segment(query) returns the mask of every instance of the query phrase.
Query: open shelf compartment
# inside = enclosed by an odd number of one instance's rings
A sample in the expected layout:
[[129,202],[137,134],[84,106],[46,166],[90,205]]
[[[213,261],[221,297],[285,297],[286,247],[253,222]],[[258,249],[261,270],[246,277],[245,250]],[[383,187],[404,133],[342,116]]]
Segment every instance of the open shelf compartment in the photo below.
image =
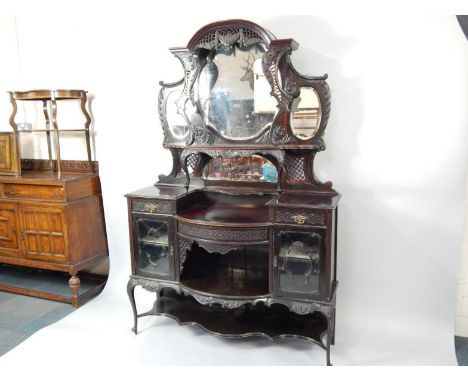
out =
[[194,290],[219,296],[240,296],[244,297],[251,296],[262,296],[269,294],[269,276],[268,267],[269,261],[268,244],[258,245],[241,246],[224,254],[218,253],[210,253],[194,243],[188,253],[180,278],[182,284]]

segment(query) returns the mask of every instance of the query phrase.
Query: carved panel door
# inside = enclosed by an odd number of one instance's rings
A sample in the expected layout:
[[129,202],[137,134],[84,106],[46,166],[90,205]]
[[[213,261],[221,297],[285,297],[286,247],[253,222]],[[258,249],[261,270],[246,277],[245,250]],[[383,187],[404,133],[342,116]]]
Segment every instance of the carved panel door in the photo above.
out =
[[21,238],[24,254],[28,258],[62,263],[67,261],[67,240],[64,207],[52,206],[45,206],[42,204],[39,206],[32,205],[23,205],[20,207],[21,223]]
[[135,232],[134,242],[135,248],[134,247],[136,273],[144,276],[153,277],[170,280],[174,280],[174,254],[171,237],[173,233],[171,219],[167,217],[159,216],[152,216],[136,214],[133,219],[133,223]]
[[14,203],[0,203],[0,251],[2,255],[13,256],[19,255],[18,235],[17,230],[17,205]]
[[302,230],[296,230],[289,228],[277,228],[276,239],[276,248],[273,260],[274,274],[274,282],[276,294],[283,296],[295,296],[305,298],[321,297],[322,293],[321,280],[321,275],[323,267],[323,255],[324,251],[323,236],[323,230],[318,229]]

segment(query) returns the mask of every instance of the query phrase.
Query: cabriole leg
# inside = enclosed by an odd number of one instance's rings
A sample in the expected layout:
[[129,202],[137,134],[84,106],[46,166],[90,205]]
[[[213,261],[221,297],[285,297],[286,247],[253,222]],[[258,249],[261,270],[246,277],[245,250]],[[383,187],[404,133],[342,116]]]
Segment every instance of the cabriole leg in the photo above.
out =
[[134,295],[134,290],[136,286],[132,281],[133,280],[129,280],[127,287],[127,291],[131,305],[134,317],[134,325],[132,329],[132,330],[136,335],[137,333],[137,321],[138,319],[137,314],[137,310]]

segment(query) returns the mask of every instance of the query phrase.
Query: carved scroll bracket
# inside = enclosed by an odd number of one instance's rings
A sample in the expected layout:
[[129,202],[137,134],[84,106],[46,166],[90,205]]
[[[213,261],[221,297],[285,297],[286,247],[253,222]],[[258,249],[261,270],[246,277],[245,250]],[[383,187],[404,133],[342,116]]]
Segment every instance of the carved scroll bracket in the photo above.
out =
[[291,87],[294,84],[290,83],[286,92],[283,88],[278,75],[280,62],[284,55],[290,54],[292,50],[296,49],[298,45],[293,39],[284,39],[280,40],[274,40],[271,42],[267,52],[263,57],[262,64],[265,75],[270,84],[272,89],[270,94],[275,97],[278,102],[278,107],[289,111],[289,106],[292,101],[292,93],[296,93],[296,89]]
[[193,243],[193,240],[183,238],[179,237],[178,240],[179,266],[180,272],[181,275],[183,271],[183,266],[185,262],[187,256],[187,252],[191,247]]

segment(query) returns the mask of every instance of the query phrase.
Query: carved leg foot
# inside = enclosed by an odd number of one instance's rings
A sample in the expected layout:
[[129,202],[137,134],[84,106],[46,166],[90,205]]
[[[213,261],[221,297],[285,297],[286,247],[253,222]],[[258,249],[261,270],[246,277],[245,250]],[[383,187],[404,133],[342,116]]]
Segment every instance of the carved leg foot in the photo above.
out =
[[69,280],[69,286],[72,293],[72,305],[77,308],[79,305],[78,296],[78,292],[80,285],[80,279],[75,275],[77,274],[71,274],[71,278]]
[[134,325],[132,329],[132,330],[136,335],[137,333],[137,321],[138,319],[137,314],[137,310],[134,295],[134,290],[136,286],[132,281],[131,279],[130,279],[127,286],[127,291],[130,301],[134,317]]

